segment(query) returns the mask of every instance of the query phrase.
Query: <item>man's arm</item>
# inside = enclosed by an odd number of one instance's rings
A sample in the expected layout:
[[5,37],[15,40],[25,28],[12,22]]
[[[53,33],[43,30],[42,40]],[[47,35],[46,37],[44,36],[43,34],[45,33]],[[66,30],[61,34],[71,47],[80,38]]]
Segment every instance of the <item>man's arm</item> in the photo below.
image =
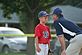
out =
[[61,45],[61,52],[62,50],[61,55],[66,55],[65,51],[66,47],[65,42],[64,35],[60,35],[59,34],[58,39]]
[[66,47],[65,42],[64,35],[60,35],[59,34],[58,39],[60,42],[61,46],[61,50],[65,50]]
[[61,55],[66,55],[65,50],[66,46],[65,45],[65,41],[63,33],[63,29],[62,28],[59,24],[61,22],[58,21],[56,22],[54,22],[54,26],[56,30],[56,33],[58,37],[59,41],[61,45],[61,51],[62,49]]
[[48,43],[48,47],[50,50],[50,43]]

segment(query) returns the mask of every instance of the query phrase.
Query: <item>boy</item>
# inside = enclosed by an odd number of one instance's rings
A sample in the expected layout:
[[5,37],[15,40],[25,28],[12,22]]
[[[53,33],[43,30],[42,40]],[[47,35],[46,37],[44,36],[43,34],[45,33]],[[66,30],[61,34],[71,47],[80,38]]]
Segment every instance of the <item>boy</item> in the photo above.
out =
[[48,20],[48,18],[49,14],[48,14],[44,11],[40,11],[38,15],[40,23],[35,27],[35,42],[36,54],[39,55],[48,55],[48,49],[50,44],[51,34],[50,36],[50,31],[49,27],[45,25]]

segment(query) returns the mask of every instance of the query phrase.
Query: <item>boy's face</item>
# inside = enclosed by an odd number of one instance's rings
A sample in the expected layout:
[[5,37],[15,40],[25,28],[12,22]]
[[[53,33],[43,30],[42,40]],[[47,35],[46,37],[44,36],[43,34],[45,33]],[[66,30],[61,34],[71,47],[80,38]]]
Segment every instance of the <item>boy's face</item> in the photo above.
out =
[[46,23],[48,20],[48,16],[42,16],[44,17],[40,17],[39,20],[44,23]]

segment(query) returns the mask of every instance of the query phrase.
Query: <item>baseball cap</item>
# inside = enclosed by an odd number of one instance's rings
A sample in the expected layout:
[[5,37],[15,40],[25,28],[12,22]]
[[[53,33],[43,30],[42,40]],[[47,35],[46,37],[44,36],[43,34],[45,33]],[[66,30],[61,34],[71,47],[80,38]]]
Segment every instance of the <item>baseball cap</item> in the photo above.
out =
[[38,17],[47,16],[49,16],[49,14],[45,11],[40,11],[38,15]]
[[62,12],[63,11],[59,8],[55,8],[53,12],[53,14],[61,14]]

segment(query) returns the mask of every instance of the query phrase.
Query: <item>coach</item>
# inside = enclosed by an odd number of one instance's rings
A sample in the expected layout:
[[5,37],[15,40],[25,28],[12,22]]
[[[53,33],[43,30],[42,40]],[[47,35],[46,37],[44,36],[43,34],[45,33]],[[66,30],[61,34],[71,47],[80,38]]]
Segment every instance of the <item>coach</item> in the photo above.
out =
[[[55,8],[52,15],[53,17],[54,23],[53,23],[56,30],[56,33],[60,42],[61,46],[61,52],[62,50],[61,55],[79,55],[80,50],[82,47],[82,41],[81,43],[82,39],[82,29],[72,22],[68,20],[65,19],[62,13],[62,10],[60,8],[56,8],[56,10]],[[69,45],[66,50],[65,47],[66,49],[65,44],[65,38],[71,43]]]

